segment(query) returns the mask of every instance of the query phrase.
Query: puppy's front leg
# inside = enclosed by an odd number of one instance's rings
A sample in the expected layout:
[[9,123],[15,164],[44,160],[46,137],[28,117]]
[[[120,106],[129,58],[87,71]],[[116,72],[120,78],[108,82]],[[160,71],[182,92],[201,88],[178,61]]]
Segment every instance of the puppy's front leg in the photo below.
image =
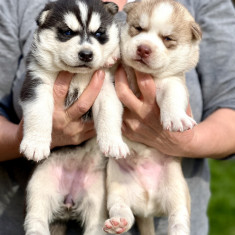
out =
[[93,106],[93,114],[97,135],[97,139],[101,152],[107,156],[116,157],[114,158],[126,157],[129,153],[129,149],[127,145],[123,141],[121,133],[122,116],[123,110],[122,105],[117,96],[115,90],[112,77],[110,72],[106,70],[105,80],[102,88]]
[[156,96],[156,100],[160,108],[160,112],[161,122],[165,130],[176,131],[184,131],[192,128],[196,123],[193,118],[189,117],[186,112],[187,107],[188,103],[188,93],[185,85],[183,79],[185,78],[175,77],[171,77],[158,80],[155,81],[157,89]]
[[[24,154],[28,159],[32,160],[39,161],[47,157],[50,153],[51,134],[52,128],[53,101],[53,84],[50,80],[50,83],[45,83],[42,79],[32,80],[28,84],[32,87],[25,86],[22,91],[21,96],[21,103],[23,111],[23,118],[24,122],[23,127],[23,139],[20,146],[20,152]],[[35,84],[37,80],[35,88],[34,86],[33,88],[31,83]]]

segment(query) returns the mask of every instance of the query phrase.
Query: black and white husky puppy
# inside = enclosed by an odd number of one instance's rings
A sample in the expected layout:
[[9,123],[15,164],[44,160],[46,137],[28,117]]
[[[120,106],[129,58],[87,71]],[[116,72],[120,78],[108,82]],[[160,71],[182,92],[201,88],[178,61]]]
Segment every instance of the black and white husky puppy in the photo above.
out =
[[[74,97],[73,101],[65,102],[70,104],[76,100],[88,84],[94,71],[108,64],[114,63],[115,59],[119,54],[119,35],[118,28],[113,19],[118,10],[118,6],[113,3],[104,3],[99,0],[60,0],[48,4],[40,14],[37,21],[39,26],[35,34],[29,61],[27,77],[23,86],[21,97],[24,119],[24,136],[20,148],[21,152],[25,154],[27,158],[39,161],[47,157],[50,152],[53,104],[53,85],[59,71],[65,70],[75,74],[70,86],[68,97]],[[113,77],[110,71],[106,68],[103,86],[92,108],[92,112],[98,137],[87,141],[85,145],[71,149],[63,148],[52,153],[49,158],[39,164],[32,176],[27,187],[27,211],[24,226],[27,235],[50,235],[49,225],[56,221],[79,220],[83,223],[86,235],[100,235],[104,234],[102,227],[106,217],[105,190],[105,159],[102,155],[102,151],[113,157],[125,156],[128,152],[128,148],[121,138],[121,126],[122,106],[116,95],[113,83]],[[64,234],[56,230],[53,234]]]
[[[113,16],[118,10],[118,5],[111,3],[101,3],[99,0],[79,1],[72,0],[64,1],[60,0],[57,2],[48,4],[39,16],[37,21],[39,26],[34,37],[31,53],[29,57],[28,71],[27,76],[22,89],[20,102],[23,110],[24,124],[24,132],[23,139],[20,146],[20,152],[24,154],[28,159],[39,161],[49,156],[51,139],[52,125],[53,101],[53,86],[59,71],[68,71],[75,74],[70,86],[68,97],[78,98],[81,94],[88,84],[94,71],[104,66],[114,63],[115,57],[119,57],[119,34],[117,26],[113,20]],[[110,71],[106,68],[105,80],[102,88],[92,108],[92,112],[97,134],[97,141],[102,152],[112,157],[126,156],[128,152],[128,147],[123,141],[121,135],[121,128],[122,106],[116,95],[113,83],[113,77]]]

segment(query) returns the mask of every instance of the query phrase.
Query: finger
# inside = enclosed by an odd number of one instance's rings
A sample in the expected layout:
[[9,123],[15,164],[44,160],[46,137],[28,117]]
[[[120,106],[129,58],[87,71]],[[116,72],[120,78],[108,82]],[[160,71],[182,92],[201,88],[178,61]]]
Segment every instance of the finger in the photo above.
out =
[[72,80],[73,74],[70,73],[65,71],[63,71],[59,73],[57,78],[55,81],[53,89],[54,103],[55,107],[57,107],[64,108],[65,100],[66,97],[68,92],[71,80]]
[[103,84],[104,78],[105,78],[105,74],[103,70],[99,70],[95,72],[89,84],[76,102],[68,109],[67,110],[67,114],[71,120],[76,120],[79,118],[89,110],[93,104],[100,91]]
[[154,104],[155,103],[156,91],[156,87],[153,78],[148,74],[142,73],[138,71],[135,71],[136,75],[137,83],[139,88],[142,95],[143,100],[148,103],[150,104]]
[[136,112],[140,107],[142,103],[141,102],[134,94],[130,88],[128,83],[126,74],[123,68],[123,67],[120,66],[117,70],[115,74],[115,88],[118,96],[121,102],[129,109],[134,112]]

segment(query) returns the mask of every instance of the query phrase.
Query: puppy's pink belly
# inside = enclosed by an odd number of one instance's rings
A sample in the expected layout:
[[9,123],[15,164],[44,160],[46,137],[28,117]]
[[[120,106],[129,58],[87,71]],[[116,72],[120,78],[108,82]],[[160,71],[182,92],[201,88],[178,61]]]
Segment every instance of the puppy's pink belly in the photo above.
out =
[[99,176],[98,174],[90,171],[83,166],[78,167],[77,165],[68,167],[64,165],[59,165],[61,166],[54,166],[51,170],[52,174],[55,176],[55,182],[57,185],[58,192],[65,197],[64,202],[64,203],[69,205],[73,205],[74,201],[83,196],[86,191],[86,189],[96,182]]
[[151,162],[146,162],[144,163],[139,165],[136,169],[136,173],[143,187],[147,190],[153,190],[157,188],[161,179],[162,176],[163,178],[162,173],[163,168],[161,165]]
[[134,180],[144,188],[148,191],[148,190],[152,190],[156,189],[164,176],[164,162],[156,160],[153,158],[144,159],[138,158],[137,161],[134,158],[127,161],[124,159],[120,161],[118,161],[120,169],[124,172],[122,173],[131,175]]

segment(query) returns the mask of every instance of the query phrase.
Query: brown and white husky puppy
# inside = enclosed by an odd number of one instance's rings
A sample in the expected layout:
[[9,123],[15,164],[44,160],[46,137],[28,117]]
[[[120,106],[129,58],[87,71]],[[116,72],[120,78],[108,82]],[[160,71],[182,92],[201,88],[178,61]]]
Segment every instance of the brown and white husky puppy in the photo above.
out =
[[[201,38],[201,32],[200,28],[188,11],[178,2],[171,0],[146,0],[141,2],[128,3],[123,9],[127,14],[127,24],[121,28],[121,57],[124,63],[130,85],[137,95],[139,89],[135,86],[136,80],[132,69],[149,74],[153,77],[157,88],[156,101],[160,109],[160,118],[164,129],[171,131],[185,131],[192,128],[197,123],[185,113],[188,105],[188,94],[185,82],[185,72],[197,65],[199,54],[199,42]],[[126,140],[132,154],[125,159],[108,159],[107,182],[109,219],[105,221],[104,230],[109,233],[120,234],[129,230],[134,222],[134,216],[136,216],[141,235],[155,235],[153,216],[168,215],[168,235],[188,235],[190,231],[190,197],[188,187],[182,173],[181,160],[173,156],[166,156],[157,150],[144,145]]]

